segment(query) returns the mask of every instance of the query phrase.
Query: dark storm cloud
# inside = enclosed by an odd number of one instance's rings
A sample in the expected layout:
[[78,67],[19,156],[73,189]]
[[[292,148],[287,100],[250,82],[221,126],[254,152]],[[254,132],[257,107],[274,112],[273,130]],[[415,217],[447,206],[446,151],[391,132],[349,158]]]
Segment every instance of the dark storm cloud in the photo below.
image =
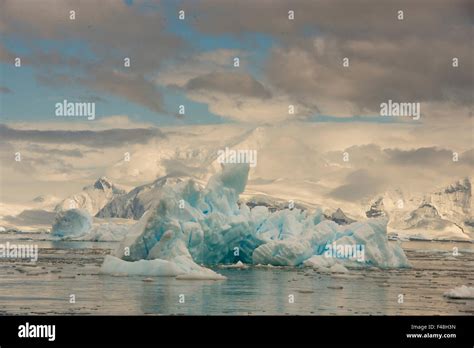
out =
[[[210,0],[191,1],[181,1],[181,7],[192,13],[191,23],[195,28],[204,33],[219,35],[225,33],[238,35],[255,32],[285,37],[285,35],[298,36],[312,29],[327,35],[339,35],[347,37],[369,37],[398,38],[405,36],[420,35],[433,37],[443,30],[461,25],[467,25],[471,24],[474,12],[474,4],[468,0],[388,0],[384,1],[372,0],[349,1],[345,0],[266,0],[256,1],[250,0],[232,1]],[[398,10],[403,10],[405,15],[404,22],[399,22],[396,17]],[[294,11],[295,19],[290,21],[287,16],[289,10]]]
[[[62,1],[47,0],[40,2],[29,0],[16,1],[4,0],[2,4],[2,21],[0,31],[5,36],[14,35],[19,40],[28,44],[31,52],[22,57],[22,63],[33,66],[36,70],[38,80],[50,86],[59,87],[70,84],[81,84],[99,91],[119,96],[157,112],[162,112],[162,99],[160,94],[144,76],[157,70],[164,61],[171,58],[175,61],[179,60],[180,52],[186,49],[186,44],[180,37],[165,30],[166,19],[157,7],[158,2],[150,1],[130,6],[119,0],[85,1],[66,0]],[[45,51],[32,44],[35,39],[44,39],[61,43],[65,40],[78,40],[86,45],[85,54],[80,58],[65,55],[57,50]],[[11,61],[15,54],[2,48],[0,55],[1,61]],[[75,10],[76,18],[72,21],[68,18],[71,10]],[[124,68],[124,58],[130,58],[130,67]],[[69,77],[63,72],[65,67],[74,71]],[[151,11],[145,11],[140,5],[146,5]]]
[[385,149],[384,151],[388,156],[388,163],[396,165],[413,165],[417,166],[430,165],[441,165],[448,161],[452,161],[453,153],[452,151],[445,149],[441,149],[434,147],[425,147],[411,150],[389,149]]
[[[69,84],[75,84],[84,86],[98,93],[106,93],[112,95],[119,96],[129,101],[145,107],[156,112],[163,112],[162,101],[162,97],[155,85],[140,74],[109,69],[101,67],[94,67],[89,70],[87,75],[79,77],[72,75],[51,73],[47,75],[43,74],[36,76],[37,82],[45,86],[57,88]],[[105,99],[96,96],[91,99],[86,99],[89,101],[102,101]]]
[[192,79],[187,83],[186,88],[191,91],[196,90],[205,90],[213,92],[217,92],[264,99],[271,97],[271,93],[263,86],[264,85],[249,75],[244,73],[220,72],[213,72],[208,74],[199,76]]
[[14,129],[4,125],[0,125],[0,137],[6,141],[23,141],[54,144],[68,144],[72,143],[96,148],[107,147],[115,147],[130,144],[144,144],[152,139],[165,137],[160,130],[151,128],[147,129],[113,129],[97,131],[83,130],[74,131],[56,130],[24,130]]
[[79,149],[55,149],[49,148],[35,144],[31,144],[27,147],[27,151],[50,155],[68,157],[73,157],[80,158],[84,157],[84,152]]
[[127,73],[111,70],[101,69],[94,69],[95,73],[89,75],[88,77],[79,79],[81,84],[97,91],[119,96],[127,100],[146,107],[151,110],[157,112],[163,112],[162,101],[162,97],[156,88],[155,84],[147,80],[142,74]]
[[[178,49],[182,48],[184,42],[180,37],[164,30],[166,19],[161,11],[157,7],[157,1],[148,1],[149,10],[144,10],[139,4],[128,6],[122,1],[111,0],[87,1],[63,0],[59,2],[54,0],[45,0],[40,2],[32,0],[4,0],[2,4],[3,20],[0,30],[6,34],[14,34],[29,40],[33,38],[52,40],[81,40],[100,57],[117,57],[117,53],[122,57],[130,57],[132,61],[132,67],[139,69],[154,69],[165,58],[174,57]],[[69,14],[71,10],[75,10],[76,20],[69,20]]]
[[[424,103],[452,103],[457,107],[471,107],[474,84],[472,50],[472,39],[474,4],[468,0],[360,0],[356,1],[338,0],[260,0],[223,1],[219,0],[168,2],[173,8],[186,10],[186,24],[205,35],[233,34],[234,39],[252,43],[258,33],[264,33],[274,39],[262,70],[266,86],[244,74],[200,76],[188,82],[188,90],[205,90],[264,98],[280,94],[312,113],[343,115],[378,114],[381,104],[389,99],[402,102],[421,102],[422,118],[435,116],[424,113]],[[187,42],[178,33],[167,31],[165,15],[157,1],[139,1],[130,6],[118,0],[84,1],[63,1],[3,0],[2,5],[2,20],[0,32],[6,36],[12,35],[28,44],[39,38],[62,43],[66,40],[85,42],[86,49],[82,58],[66,56],[59,51],[44,51],[31,44],[32,52],[23,61],[36,67],[39,81],[52,86],[76,84],[121,97],[157,112],[163,112],[162,97],[152,82],[156,72],[167,63],[178,65],[191,56],[193,43]],[[0,60],[11,61],[15,54],[0,48]],[[67,77],[59,67],[69,67],[75,75]],[[350,67],[344,68],[341,61],[345,56],[350,59]],[[76,10],[76,20],[70,21],[68,17],[71,9]],[[397,20],[397,10],[404,10],[404,21]],[[295,11],[295,20],[288,20],[288,10]],[[129,57],[131,66],[125,69],[122,60]],[[453,57],[459,58],[459,67],[452,68]],[[465,113],[455,112],[448,117],[461,118]]]
[[[381,103],[388,100],[412,102],[451,102],[462,107],[472,105],[473,76],[472,41],[474,2],[466,0],[445,1],[441,0],[391,0],[387,1],[365,0],[355,1],[335,0],[255,1],[247,0],[232,2],[213,0],[183,2],[183,6],[197,17],[191,23],[198,31],[213,35],[232,34],[238,39],[249,33],[265,33],[277,39],[278,44],[273,47],[265,68],[266,78],[274,88],[286,94],[299,103],[317,112],[329,114],[344,114],[379,113]],[[350,67],[344,68],[341,61],[346,56],[350,61]],[[451,60],[455,57],[459,59],[459,67],[453,69]],[[397,10],[404,10],[404,18],[401,22],[397,17]],[[288,20],[288,10],[295,11],[295,20]],[[455,117],[466,116],[455,113]]]

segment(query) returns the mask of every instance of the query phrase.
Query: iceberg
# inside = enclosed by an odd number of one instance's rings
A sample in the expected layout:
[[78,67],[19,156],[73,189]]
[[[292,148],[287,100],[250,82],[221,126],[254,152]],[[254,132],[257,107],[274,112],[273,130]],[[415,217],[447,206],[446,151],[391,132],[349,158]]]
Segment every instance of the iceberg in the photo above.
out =
[[106,242],[118,242],[123,240],[125,235],[127,234],[130,228],[130,224],[122,222],[123,221],[117,222],[112,220],[123,220],[121,219],[114,219],[108,220],[94,219],[94,222],[90,230],[85,234],[81,236],[69,238],[70,239],[83,241]]
[[128,262],[108,254],[101,268],[101,273],[107,274],[124,275],[163,276],[173,276],[179,279],[184,279],[221,280],[227,278],[207,268],[197,265],[193,260],[185,244],[182,240],[175,238],[173,231],[166,231],[160,240],[150,252],[150,259]]
[[85,210],[79,209],[72,209],[70,210],[62,211],[57,214],[54,222],[52,226],[52,235],[58,237],[64,238],[65,237],[77,237],[82,236],[88,233],[92,226],[92,218],[90,214]]
[[227,278],[207,268],[198,265],[186,258],[181,258],[171,261],[161,259],[149,260],[142,260],[131,262],[125,261],[111,255],[107,255],[101,268],[100,272],[104,274],[122,275],[127,276],[133,275],[146,276],[155,276],[176,277],[176,279],[189,280],[197,279],[204,280],[223,280]]
[[103,219],[93,218],[85,209],[72,209],[58,212],[55,217],[51,230],[52,236],[67,240],[103,242],[116,241],[122,241],[129,232],[130,228],[130,221],[123,219]]
[[[164,188],[156,205],[149,209],[131,229],[116,252],[115,259],[107,258],[102,269],[103,273],[119,273],[149,275],[171,274],[184,278],[205,272],[199,264],[207,266],[238,263],[280,266],[311,266],[312,257],[319,256],[326,257],[325,251],[331,243],[352,247],[361,246],[364,253],[363,260],[353,260],[350,255],[334,254],[325,267],[344,272],[346,267],[369,267],[390,268],[411,267],[401,247],[396,243],[389,242],[387,236],[387,219],[383,217],[341,225],[326,219],[320,208],[313,212],[295,208],[271,212],[264,206],[249,207],[244,204],[239,205],[239,196],[245,189],[250,166],[243,164],[229,164],[222,167],[222,172],[211,177],[205,189],[191,179]],[[177,267],[170,272],[170,262]]]

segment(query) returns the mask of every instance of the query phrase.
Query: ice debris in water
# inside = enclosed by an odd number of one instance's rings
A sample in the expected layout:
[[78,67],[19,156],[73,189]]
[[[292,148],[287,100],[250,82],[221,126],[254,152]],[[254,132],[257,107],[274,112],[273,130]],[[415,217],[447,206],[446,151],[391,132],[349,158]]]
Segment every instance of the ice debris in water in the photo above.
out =
[[164,187],[159,200],[130,230],[114,256],[107,257],[102,268],[102,272],[148,275],[177,275],[181,277],[199,278],[215,272],[197,265],[233,264],[239,261],[248,264],[261,264],[279,266],[304,266],[317,267],[325,253],[327,246],[335,242],[339,245],[363,246],[364,256],[363,261],[335,253],[324,267],[338,271],[345,270],[335,264],[343,266],[392,268],[409,267],[407,258],[399,245],[388,241],[386,233],[387,219],[383,217],[341,226],[332,221],[325,220],[320,209],[312,213],[298,209],[286,209],[271,213],[266,207],[257,206],[252,209],[245,205],[237,205],[239,195],[245,190],[249,169],[247,164],[224,165],[222,172],[211,177],[206,187],[202,188],[195,182],[191,180]]

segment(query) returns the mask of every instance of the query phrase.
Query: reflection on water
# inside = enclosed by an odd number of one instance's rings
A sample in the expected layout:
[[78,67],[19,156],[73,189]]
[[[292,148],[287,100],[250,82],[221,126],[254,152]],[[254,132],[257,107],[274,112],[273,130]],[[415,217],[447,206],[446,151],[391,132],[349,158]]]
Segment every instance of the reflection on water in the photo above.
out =
[[[309,269],[252,268],[244,270],[232,269],[215,269],[229,278],[224,281],[202,281],[157,277],[145,282],[145,277],[118,277],[97,274],[103,259],[117,243],[66,242],[46,240],[36,241],[40,248],[40,256],[37,264],[16,261],[0,260],[0,275],[2,282],[0,289],[0,313],[47,314],[186,314],[190,315],[203,314],[217,315],[256,314],[324,315],[345,314],[397,315],[460,314],[468,315],[474,313],[474,300],[449,300],[441,296],[445,291],[459,285],[474,285],[472,270],[474,266],[474,244],[457,243],[460,255],[454,258],[451,254],[454,243],[410,242],[402,244],[414,268],[407,270],[353,270],[348,274],[321,274]],[[69,303],[69,294],[76,294],[76,304]],[[398,294],[404,294],[404,303],[398,303]]]

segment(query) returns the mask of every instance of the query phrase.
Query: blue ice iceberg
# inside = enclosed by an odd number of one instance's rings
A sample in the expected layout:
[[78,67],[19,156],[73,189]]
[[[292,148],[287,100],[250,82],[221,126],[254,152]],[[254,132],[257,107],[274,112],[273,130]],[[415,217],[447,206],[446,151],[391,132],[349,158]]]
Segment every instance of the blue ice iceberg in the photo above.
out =
[[[316,256],[331,258],[329,267],[339,264],[344,266],[392,268],[409,267],[408,261],[403,251],[398,244],[389,243],[386,233],[387,220],[385,218],[373,219],[342,226],[325,219],[320,209],[312,213],[298,209],[286,209],[271,213],[266,207],[258,206],[251,209],[244,204],[239,206],[238,200],[246,185],[249,169],[248,165],[237,164],[224,166],[222,172],[211,177],[205,189],[192,180],[165,187],[160,198],[152,209],[148,210],[135,226],[130,230],[117,252],[116,257],[111,256],[106,259],[102,271],[106,273],[153,274],[168,273],[168,264],[156,260],[166,260],[178,268],[181,272],[196,274],[203,271],[200,265],[232,264],[240,261],[245,263],[280,266],[318,266],[311,259]],[[139,270],[155,266],[144,266],[144,260],[154,260],[148,265],[155,265],[157,269],[156,273]],[[363,252],[362,258],[356,260],[348,251],[356,249]],[[328,254],[328,248],[334,245],[334,252]],[[342,246],[341,253],[338,246]],[[343,269],[339,266],[334,269]]]
[[126,219],[94,219],[87,210],[81,209],[71,209],[69,210],[61,211],[56,214],[54,223],[53,223],[51,232],[52,236],[56,237],[63,240],[90,241],[106,242],[107,241],[119,241],[123,240],[125,235],[129,232],[130,225]]
[[92,218],[90,214],[85,210],[79,209],[72,209],[70,210],[62,211],[57,214],[54,222],[52,226],[52,235],[58,237],[77,237],[82,236],[88,233],[92,226]]

